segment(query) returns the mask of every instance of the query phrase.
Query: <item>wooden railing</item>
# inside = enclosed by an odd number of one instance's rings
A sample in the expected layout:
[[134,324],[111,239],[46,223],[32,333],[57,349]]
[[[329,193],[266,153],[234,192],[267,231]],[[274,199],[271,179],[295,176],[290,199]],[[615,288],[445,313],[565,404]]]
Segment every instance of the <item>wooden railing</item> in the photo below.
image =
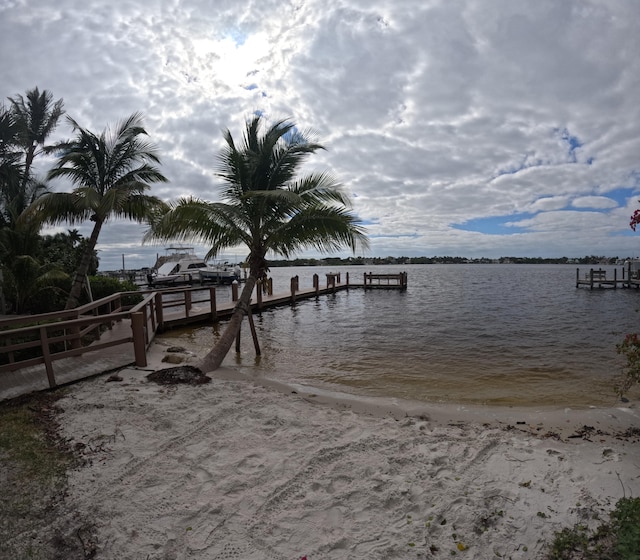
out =
[[[50,387],[56,386],[53,365],[54,361],[122,344],[133,343],[135,359],[138,365],[146,365],[146,350],[153,338],[158,327],[155,294],[143,295],[143,300],[133,306],[125,304],[126,299],[140,292],[123,292],[106,297],[72,310],[0,320],[0,374],[40,364],[44,364]],[[108,331],[112,331],[115,324],[124,320],[131,320],[131,329],[112,336],[104,336]]]
[[401,272],[396,274],[384,274],[364,273],[364,284],[365,288],[380,287],[397,287],[403,289],[407,288],[407,272]]

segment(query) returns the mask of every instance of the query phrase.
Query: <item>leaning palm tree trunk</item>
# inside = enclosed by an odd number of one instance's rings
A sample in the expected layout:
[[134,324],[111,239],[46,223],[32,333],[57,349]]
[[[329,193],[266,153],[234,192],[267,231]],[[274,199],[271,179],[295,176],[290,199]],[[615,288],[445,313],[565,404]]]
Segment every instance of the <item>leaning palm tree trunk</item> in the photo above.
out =
[[219,368],[222,362],[228,353],[234,341],[239,334],[242,322],[245,316],[251,312],[250,304],[253,291],[256,284],[256,278],[252,273],[247,279],[231,318],[219,340],[210,351],[202,360],[198,367],[204,372],[214,371]]

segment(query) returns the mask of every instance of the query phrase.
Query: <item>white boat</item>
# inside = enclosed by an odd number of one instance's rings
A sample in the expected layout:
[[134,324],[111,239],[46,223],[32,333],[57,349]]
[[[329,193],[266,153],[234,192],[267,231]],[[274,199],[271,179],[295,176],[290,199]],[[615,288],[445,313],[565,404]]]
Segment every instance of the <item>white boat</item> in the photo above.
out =
[[231,266],[227,263],[214,265],[209,265],[205,268],[199,269],[200,279],[201,283],[211,282],[219,284],[230,284],[235,281],[240,282],[241,278],[240,273],[240,268]]
[[155,272],[147,276],[148,284],[152,287],[163,287],[180,284],[199,282],[214,282],[220,284],[230,284],[235,280],[240,280],[235,270],[227,265],[209,265],[201,258],[196,255],[191,247],[167,247],[168,254],[157,260]]

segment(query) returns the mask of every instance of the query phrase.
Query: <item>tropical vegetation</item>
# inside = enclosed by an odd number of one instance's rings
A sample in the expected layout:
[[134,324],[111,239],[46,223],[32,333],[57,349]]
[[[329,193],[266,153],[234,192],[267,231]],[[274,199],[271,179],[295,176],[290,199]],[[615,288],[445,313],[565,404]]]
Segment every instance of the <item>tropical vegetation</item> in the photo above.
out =
[[153,214],[161,210],[164,204],[160,199],[147,193],[153,183],[168,181],[154,164],[160,163],[156,147],[145,138],[147,134],[142,124],[142,116],[135,112],[116,126],[114,130],[108,128],[99,135],[83,128],[73,119],[67,118],[76,133],[75,139],[57,144],[58,162],[48,173],[47,179],[67,178],[76,186],[72,192],[51,192],[42,196],[32,205],[34,215],[44,222],[54,224],[65,222],[73,224],[89,220],[95,223],[76,271],[65,308],[70,309],[78,306],[94,252],[102,228],[109,218],[126,218],[142,223],[148,221]]
[[249,311],[250,298],[257,281],[264,279],[268,270],[267,253],[287,257],[297,251],[308,247],[327,253],[345,246],[354,251],[369,244],[360,221],[351,213],[350,199],[335,179],[325,172],[312,172],[299,176],[301,166],[306,158],[324,147],[312,139],[310,132],[301,132],[289,120],[280,120],[268,126],[260,115],[247,120],[242,140],[238,144],[228,129],[224,134],[225,146],[218,157],[217,177],[222,180],[219,202],[210,202],[191,197],[180,199],[170,205],[170,209],[153,222],[145,239],[197,241],[211,247],[205,258],[213,258],[222,250],[243,245],[247,248],[248,277],[226,330],[200,365],[204,371],[214,370],[220,365],[239,332],[243,318]]
[[14,310],[19,313],[25,312],[28,299],[53,280],[60,278],[64,273],[56,263],[45,263],[39,258],[40,248],[40,222],[26,210],[47,192],[47,186],[34,174],[34,161],[42,154],[50,150],[46,143],[64,112],[62,100],[54,101],[50,91],[35,88],[27,92],[25,97],[18,95],[10,99],[9,107],[0,106],[0,265],[2,273],[2,305],[4,309],[5,297],[10,301]]

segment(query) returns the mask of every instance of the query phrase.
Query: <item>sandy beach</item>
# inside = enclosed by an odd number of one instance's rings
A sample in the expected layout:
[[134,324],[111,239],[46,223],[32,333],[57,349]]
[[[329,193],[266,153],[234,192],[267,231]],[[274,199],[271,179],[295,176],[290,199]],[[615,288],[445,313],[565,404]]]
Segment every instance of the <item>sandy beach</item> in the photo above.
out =
[[73,385],[59,403],[64,410],[60,418],[63,434],[86,459],[85,465],[71,472],[65,506],[69,513],[54,522],[69,531],[82,527],[82,545],[98,559],[213,559],[282,560],[442,558],[539,558],[554,532],[577,522],[594,523],[598,514],[603,520],[619,498],[640,495],[640,410],[633,401],[612,409],[564,410],[497,409],[426,405],[327,394],[312,389],[244,379],[232,369],[219,370],[206,385],[158,385],[145,378],[151,371],[174,365],[162,362],[167,346],[154,342],[148,369],[126,368],[115,382],[107,374]]

